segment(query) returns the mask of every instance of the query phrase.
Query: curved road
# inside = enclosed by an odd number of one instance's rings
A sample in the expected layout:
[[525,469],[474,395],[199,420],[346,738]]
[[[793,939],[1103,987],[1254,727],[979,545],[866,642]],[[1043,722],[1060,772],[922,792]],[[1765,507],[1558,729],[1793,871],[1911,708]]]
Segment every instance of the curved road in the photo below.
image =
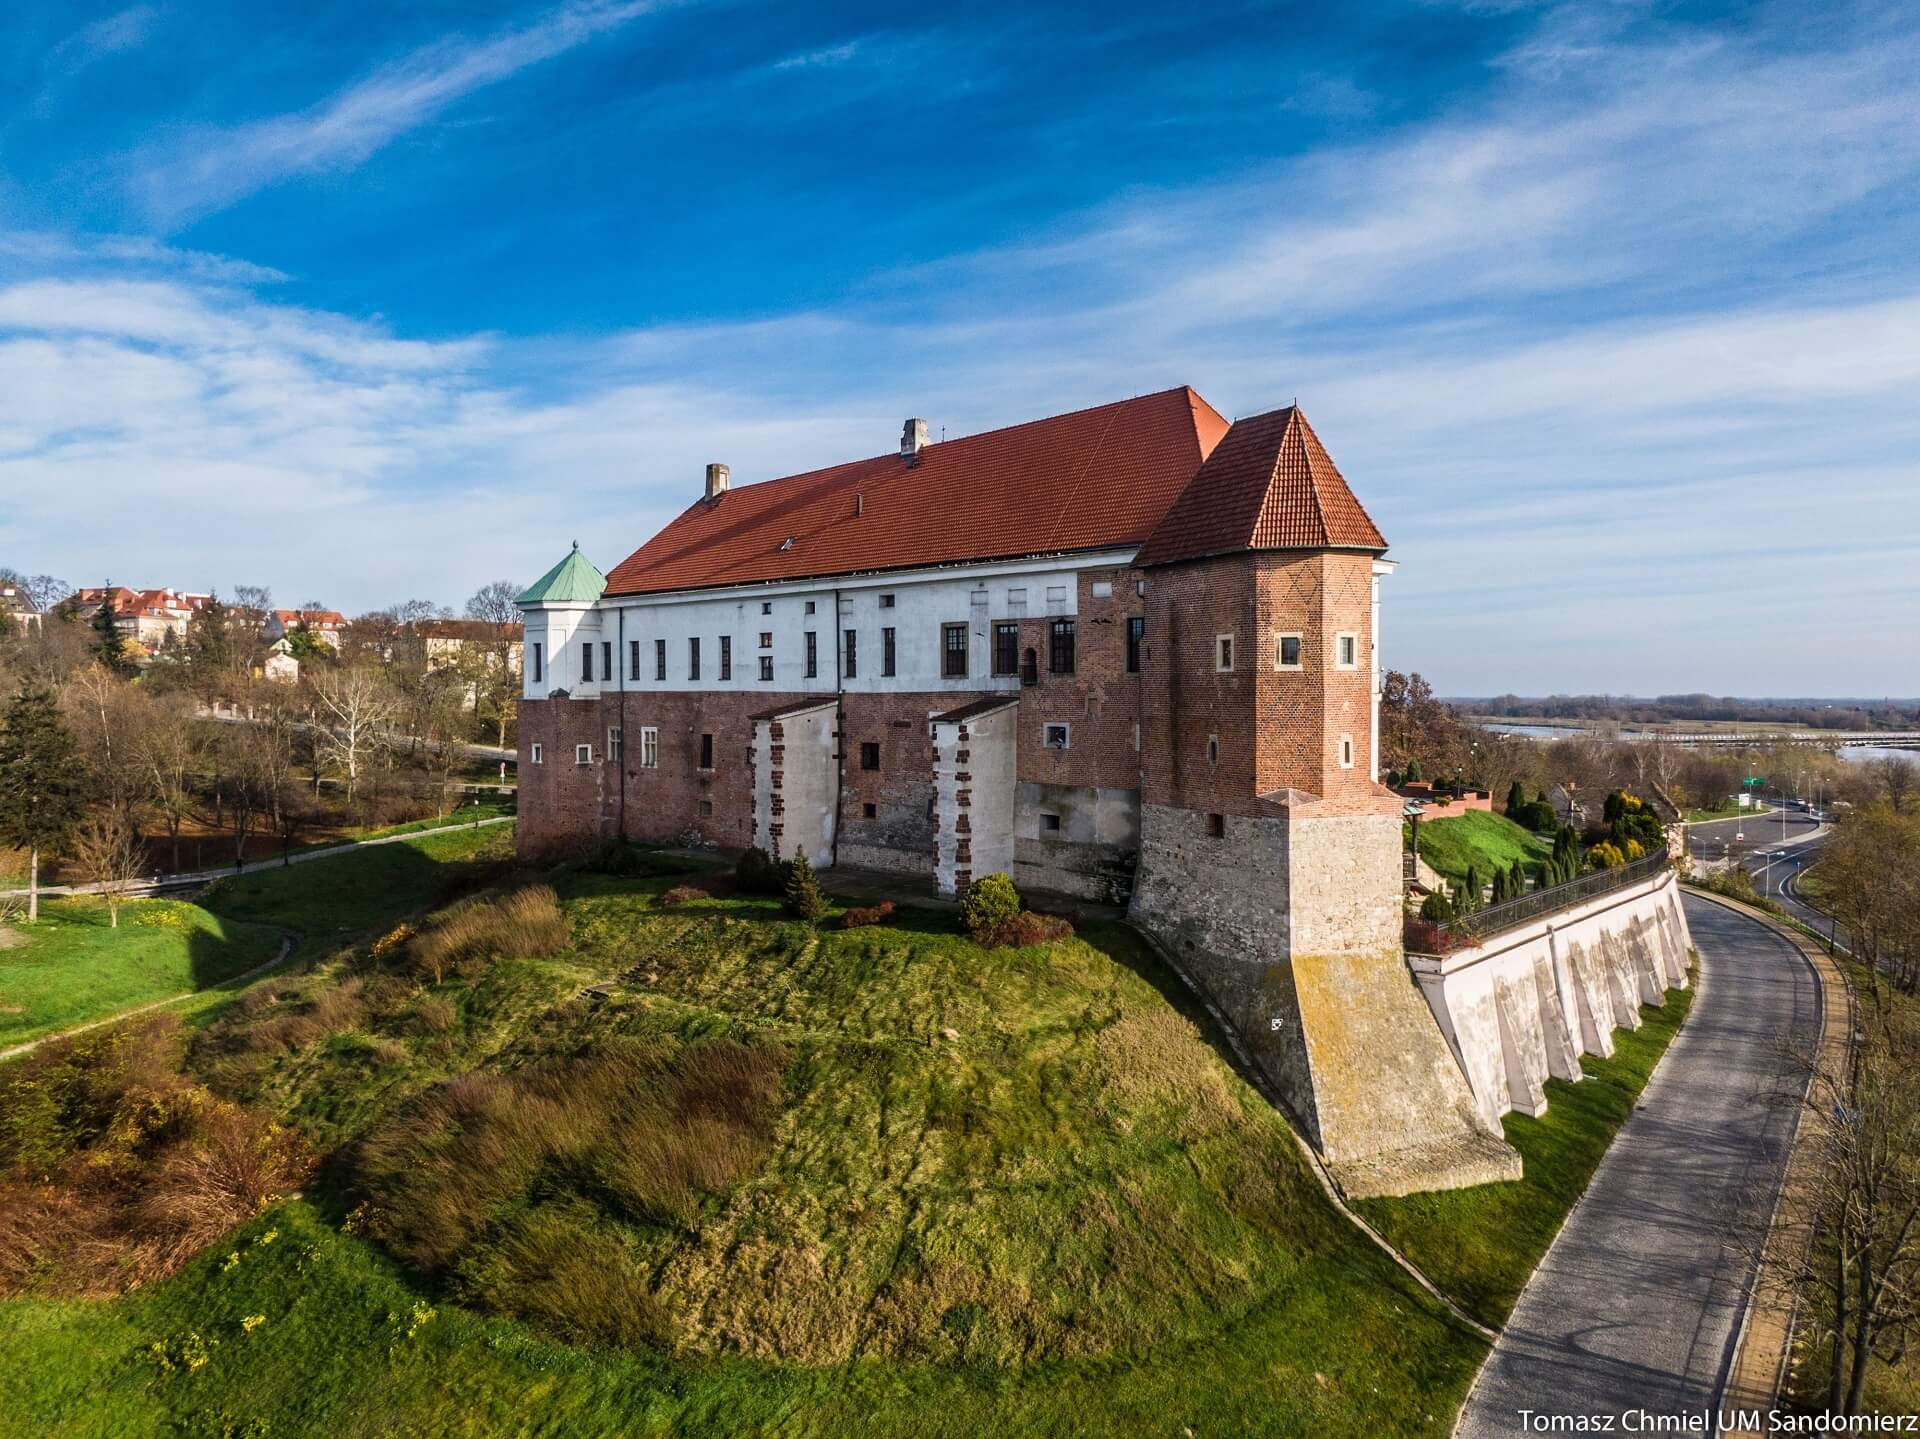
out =
[[1683,901],[1701,965],[1692,1013],[1523,1294],[1463,1408],[1455,1433],[1472,1439],[1523,1433],[1522,1411],[1563,1416],[1698,1413],[1715,1406],[1731,1356],[1751,1266],[1736,1235],[1764,1224],[1772,1209],[1794,1125],[1797,1088],[1777,1046],[1784,1033],[1809,1042],[1816,1033],[1818,998],[1810,967],[1792,946],[1759,923],[1690,895]]

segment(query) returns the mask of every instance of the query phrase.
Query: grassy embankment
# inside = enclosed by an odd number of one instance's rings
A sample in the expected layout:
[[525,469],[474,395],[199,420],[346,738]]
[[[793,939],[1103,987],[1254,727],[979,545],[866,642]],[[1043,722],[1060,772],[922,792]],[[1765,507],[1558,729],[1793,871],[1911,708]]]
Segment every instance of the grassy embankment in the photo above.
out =
[[224,983],[272,958],[286,929],[302,930],[305,939],[290,958],[296,963],[348,942],[431,900],[433,879],[445,865],[482,853],[503,854],[511,848],[512,827],[502,825],[431,836],[285,868],[222,879],[195,902],[144,899],[123,905],[119,929],[110,929],[105,903],[90,897],[47,897],[38,926],[18,922],[0,933],[0,1049],[178,995],[190,1010],[225,1001]]
[[1447,879],[1457,882],[1464,881],[1469,864],[1477,865],[1482,880],[1491,883],[1495,869],[1508,869],[1516,859],[1524,862],[1529,868],[1552,855],[1551,837],[1541,837],[1500,815],[1485,811],[1474,811],[1452,818],[1423,822],[1417,827],[1421,858]]
[[1749,818],[1757,821],[1778,812],[1772,807],[1759,808],[1751,807],[1743,809],[1733,800],[1713,808],[1697,808],[1686,812],[1685,821],[1690,824],[1714,822],[1737,818]]
[[[1222,1061],[1132,933],[1116,925],[1029,950],[981,951],[942,913],[910,911],[875,929],[814,928],[781,918],[773,902],[725,896],[663,904],[670,879],[554,874],[568,933],[561,941],[514,940],[511,958],[448,938],[502,923],[503,905],[480,898],[371,954],[365,944],[253,990],[201,1034],[188,1063],[218,1091],[288,1120],[326,1155],[320,1180],[166,1280],[104,1305],[37,1296],[0,1305],[0,1409],[39,1431],[78,1435],[167,1430],[444,1434],[1061,1434],[1218,1432],[1223,1415],[1247,1433],[1444,1434],[1482,1352],[1324,1202],[1282,1122]],[[302,928],[317,921],[306,896],[245,891],[225,901]]]
[[1576,1085],[1552,1078],[1547,1082],[1548,1110],[1538,1118],[1511,1113],[1502,1119],[1506,1138],[1524,1157],[1524,1179],[1516,1183],[1358,1203],[1357,1208],[1449,1295],[1489,1326],[1503,1325],[1527,1280],[1590,1179],[1690,1009],[1694,990],[1671,991],[1663,1008],[1643,1007],[1641,1029],[1615,1033],[1616,1052],[1610,1059],[1582,1058],[1585,1079]]

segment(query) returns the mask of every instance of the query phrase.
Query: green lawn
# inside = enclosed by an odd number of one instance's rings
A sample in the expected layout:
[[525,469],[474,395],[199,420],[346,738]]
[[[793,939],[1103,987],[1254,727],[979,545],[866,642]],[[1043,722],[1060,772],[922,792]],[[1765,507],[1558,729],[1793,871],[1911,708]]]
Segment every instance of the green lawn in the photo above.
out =
[[0,934],[0,1049],[157,1000],[215,985],[271,958],[279,943],[279,930],[272,925],[216,916],[194,905],[170,900],[133,901],[122,907],[119,929],[110,928],[107,907],[94,898],[44,898],[38,924],[18,923]]
[[[981,951],[944,912],[905,910],[889,925],[851,931],[787,921],[771,901],[724,897],[663,906],[672,879],[554,874],[571,932],[558,952],[483,964],[437,982],[353,951],[229,1008],[196,1039],[192,1064],[220,1090],[284,1117],[333,1157],[321,1180],[166,1280],[103,1305],[23,1298],[0,1306],[0,1411],[32,1432],[649,1435],[1445,1434],[1485,1346],[1453,1323],[1324,1201],[1283,1122],[1221,1060],[1173,981],[1129,929],[1113,924],[1031,950]],[[669,1219],[621,1200],[622,1161],[645,1157],[596,1138],[586,1092],[530,1124],[484,1109],[442,1128],[432,1107],[618,1061],[613,1140],[657,1110],[659,1076],[720,1043],[778,1056],[777,1100],[751,1164]],[[603,1328],[605,1292],[660,1314],[656,1341],[565,1345],[552,1337],[570,1321]],[[240,881],[221,911],[316,925],[316,902]],[[405,1269],[378,1244],[459,1214],[443,1258]],[[402,865],[417,899],[436,875],[425,855]]]
[[1483,881],[1491,882],[1494,869],[1508,869],[1517,858],[1530,866],[1551,856],[1551,839],[1539,836],[1500,815],[1485,811],[1474,811],[1456,817],[1419,823],[1418,830],[1421,857],[1447,880],[1463,881],[1469,864],[1477,865]]
[[1697,808],[1688,812],[1685,817],[1686,823],[1704,823],[1743,817],[1759,819],[1777,812],[1771,808],[1741,808],[1735,800],[1729,800],[1714,808]]
[[1539,1118],[1510,1113],[1502,1120],[1506,1138],[1524,1157],[1524,1178],[1517,1184],[1494,1185],[1393,1199],[1361,1201],[1356,1207],[1441,1288],[1489,1326],[1503,1326],[1526,1281],[1582,1192],[1691,1007],[1694,989],[1671,991],[1663,1008],[1643,1007],[1640,1030],[1615,1032],[1616,1052],[1610,1059],[1582,1058],[1585,1079],[1577,1084],[1548,1080],[1548,1111]]

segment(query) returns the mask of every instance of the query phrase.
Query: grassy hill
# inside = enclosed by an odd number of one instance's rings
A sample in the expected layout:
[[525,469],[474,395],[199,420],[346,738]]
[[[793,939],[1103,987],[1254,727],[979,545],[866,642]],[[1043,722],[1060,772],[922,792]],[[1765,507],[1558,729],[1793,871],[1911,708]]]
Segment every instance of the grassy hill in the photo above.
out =
[[1530,866],[1551,855],[1551,838],[1538,836],[1503,816],[1486,811],[1473,811],[1452,818],[1423,822],[1417,827],[1421,857],[1446,879],[1463,882],[1469,864],[1477,865],[1482,879],[1490,883],[1494,869],[1508,869],[1517,858]]
[[[170,1278],[103,1305],[58,1298],[54,1282],[0,1306],[0,1409],[40,1432],[744,1434],[1220,1433],[1444,1434],[1482,1351],[1324,1202],[1283,1123],[1226,1065],[1132,932],[1115,925],[1026,950],[981,950],[941,910],[910,911],[872,929],[810,928],[712,882],[713,897],[665,901],[672,877],[516,876],[446,863],[414,876],[453,908],[256,987],[196,1036],[186,1065],[216,1093],[289,1122],[322,1152],[321,1178]],[[276,914],[270,895],[247,889],[247,915]]]

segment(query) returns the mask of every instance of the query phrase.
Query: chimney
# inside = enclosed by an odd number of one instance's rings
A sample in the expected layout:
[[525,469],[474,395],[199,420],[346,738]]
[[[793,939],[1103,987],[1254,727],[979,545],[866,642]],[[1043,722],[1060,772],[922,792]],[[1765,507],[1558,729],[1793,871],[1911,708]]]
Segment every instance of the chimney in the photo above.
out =
[[716,500],[729,489],[730,469],[726,464],[709,463],[706,467],[705,498],[710,502]]
[[920,418],[911,418],[904,422],[900,450],[903,459],[913,460],[928,443],[927,421]]

